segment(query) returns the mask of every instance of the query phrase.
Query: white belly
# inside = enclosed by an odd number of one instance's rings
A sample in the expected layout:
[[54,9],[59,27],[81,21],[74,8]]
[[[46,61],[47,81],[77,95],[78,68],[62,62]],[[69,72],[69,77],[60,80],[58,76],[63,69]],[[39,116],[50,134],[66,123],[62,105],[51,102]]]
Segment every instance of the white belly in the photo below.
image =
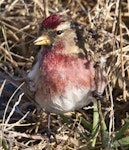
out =
[[36,101],[40,104],[40,106],[46,110],[48,112],[52,112],[60,114],[65,113],[67,112],[76,110],[83,107],[87,105],[92,101],[91,92],[88,90],[80,88],[70,87],[72,88],[67,88],[66,92],[59,96],[59,95],[54,97],[50,97],[47,99],[42,99],[42,92],[40,96],[39,92],[38,95],[34,95],[37,97],[35,97]]

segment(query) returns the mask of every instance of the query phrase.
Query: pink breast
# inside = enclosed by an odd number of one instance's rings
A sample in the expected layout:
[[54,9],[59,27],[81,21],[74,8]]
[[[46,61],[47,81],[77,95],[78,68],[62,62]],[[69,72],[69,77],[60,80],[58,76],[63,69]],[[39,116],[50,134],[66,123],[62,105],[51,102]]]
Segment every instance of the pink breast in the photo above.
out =
[[[41,62],[41,74],[43,82],[41,83],[47,86],[53,94],[59,93],[63,93],[64,92],[66,87],[70,85],[77,87],[77,88],[82,87],[87,89],[88,90],[93,90],[94,88],[94,81],[95,71],[93,67],[93,63],[89,61],[89,62],[84,59],[76,58],[64,55],[52,53],[48,53],[48,54],[44,56],[44,58]],[[44,88],[46,88],[45,86]]]

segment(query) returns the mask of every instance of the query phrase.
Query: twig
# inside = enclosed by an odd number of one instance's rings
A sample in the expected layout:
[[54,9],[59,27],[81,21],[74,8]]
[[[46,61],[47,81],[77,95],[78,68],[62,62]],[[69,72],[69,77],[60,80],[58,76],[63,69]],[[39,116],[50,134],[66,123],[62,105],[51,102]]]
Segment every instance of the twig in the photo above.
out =
[[48,17],[49,15],[48,2],[48,0],[43,0],[44,6],[44,11],[45,17]]
[[[122,23],[121,12],[121,7],[122,3],[121,5],[121,0],[120,0],[119,5],[120,6],[119,11],[119,16],[120,30],[120,52],[121,66],[121,71],[122,75],[121,73],[123,80],[125,76],[124,68],[123,59],[123,52],[122,47],[123,49],[122,36],[122,25],[121,27]],[[126,84],[124,79],[122,83],[123,89],[123,98],[126,102]]]
[[[4,125],[5,121],[7,110],[12,99],[21,87],[23,86],[24,82],[14,91],[14,92],[10,98],[7,104],[4,112],[2,124],[3,123]],[[6,127],[3,127],[3,132],[5,128]]]
[[2,92],[6,82],[6,80],[4,80],[0,88],[0,98],[2,93]]

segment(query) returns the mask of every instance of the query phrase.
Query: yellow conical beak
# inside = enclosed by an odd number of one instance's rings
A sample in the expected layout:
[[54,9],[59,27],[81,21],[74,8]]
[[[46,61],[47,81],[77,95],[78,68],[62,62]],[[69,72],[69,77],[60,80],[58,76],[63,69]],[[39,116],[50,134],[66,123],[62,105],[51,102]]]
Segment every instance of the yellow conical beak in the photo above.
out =
[[46,35],[41,35],[41,36],[37,38],[34,42],[34,45],[50,45],[51,43],[51,42],[50,38]]

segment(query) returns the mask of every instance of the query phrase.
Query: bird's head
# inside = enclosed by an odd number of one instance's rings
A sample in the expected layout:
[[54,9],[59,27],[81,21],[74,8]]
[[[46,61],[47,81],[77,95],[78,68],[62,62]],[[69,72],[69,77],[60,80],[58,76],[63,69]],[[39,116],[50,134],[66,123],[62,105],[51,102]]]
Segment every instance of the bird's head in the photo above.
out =
[[67,20],[62,16],[55,14],[54,14],[43,20],[41,24],[40,35],[34,42],[35,45],[43,45],[41,46],[46,47],[50,50],[57,51],[55,52],[66,54],[75,55],[79,53],[80,53],[80,49],[78,47],[76,43],[77,43],[77,37],[75,29],[72,28],[72,26],[71,22]]

